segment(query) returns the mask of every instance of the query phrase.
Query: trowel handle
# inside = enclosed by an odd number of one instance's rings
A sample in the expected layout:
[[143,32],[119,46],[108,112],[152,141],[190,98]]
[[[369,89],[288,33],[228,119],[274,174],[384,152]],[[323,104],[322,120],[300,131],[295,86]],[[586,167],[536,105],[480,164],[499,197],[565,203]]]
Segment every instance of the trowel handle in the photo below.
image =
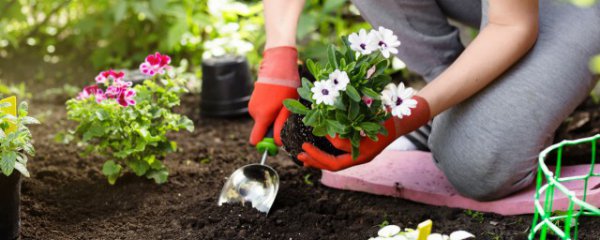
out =
[[269,156],[273,156],[277,155],[278,151],[278,148],[273,138],[274,134],[273,126],[271,126],[267,132],[265,136],[262,141],[261,141],[256,145],[256,149],[260,152],[258,153],[263,153],[267,151]]

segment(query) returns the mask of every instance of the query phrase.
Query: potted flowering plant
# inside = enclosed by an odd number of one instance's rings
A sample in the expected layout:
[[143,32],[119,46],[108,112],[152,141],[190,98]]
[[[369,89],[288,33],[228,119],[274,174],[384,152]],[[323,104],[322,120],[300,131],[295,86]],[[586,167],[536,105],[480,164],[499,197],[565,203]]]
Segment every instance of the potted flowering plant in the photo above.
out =
[[22,102],[16,111],[16,98],[12,97],[4,100],[0,101],[0,171],[1,169],[0,179],[0,239],[18,239],[20,220],[20,203],[21,175],[29,178],[29,173],[26,167],[28,156],[32,156],[36,153],[31,142],[32,136],[27,125],[40,123],[36,119],[28,116],[28,106],[26,102]]
[[[301,100],[289,99],[283,102],[287,109],[294,113],[288,120],[282,132],[282,140],[287,151],[294,157],[301,151],[302,142],[309,142],[323,150],[333,154],[340,153],[323,137],[327,135],[332,137],[337,136],[350,140],[352,147],[352,155],[355,159],[359,154],[359,146],[361,138],[368,137],[374,141],[378,140],[378,134],[387,135],[387,130],[380,124],[391,116],[388,107],[393,115],[402,114],[404,108],[413,103],[397,104],[395,96],[399,93],[403,94],[402,99],[409,99],[415,93],[411,88],[405,88],[402,84],[398,87],[390,83],[391,77],[384,73],[389,65],[390,54],[395,54],[400,43],[391,30],[381,27],[377,30],[367,31],[363,29],[358,32],[342,38],[344,44],[339,49],[331,44],[328,49],[328,58],[326,63],[316,63],[310,60],[305,61],[307,68],[314,77],[315,81],[311,81],[306,78],[302,78],[302,85],[298,90]],[[299,137],[294,132],[300,132],[304,135]]]
[[74,131],[74,136],[86,146],[85,154],[96,153],[107,158],[102,168],[102,173],[107,176],[109,184],[115,184],[116,180],[124,173],[124,165],[137,175],[152,179],[157,183],[163,183],[167,181],[168,171],[161,159],[168,153],[175,151],[177,147],[176,143],[170,140],[166,134],[171,131],[187,130],[191,132],[194,128],[192,121],[186,117],[173,112],[172,108],[180,104],[180,95],[186,91],[183,80],[170,76],[165,72],[170,69],[170,60],[168,56],[157,53],[148,56],[145,62],[140,65],[140,72],[150,77],[141,84],[131,87],[131,82],[123,81],[124,73],[111,70],[101,72],[96,78],[96,84],[84,88],[77,98],[67,101],[68,118],[78,123]]

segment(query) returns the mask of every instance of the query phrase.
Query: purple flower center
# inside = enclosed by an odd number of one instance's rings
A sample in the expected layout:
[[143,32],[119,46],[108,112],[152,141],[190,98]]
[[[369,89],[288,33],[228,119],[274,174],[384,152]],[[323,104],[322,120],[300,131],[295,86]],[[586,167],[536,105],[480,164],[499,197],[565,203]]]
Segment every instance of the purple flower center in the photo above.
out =
[[366,48],[366,44],[365,43],[361,43],[360,46],[361,49],[365,50]]
[[381,47],[387,47],[387,44],[383,41],[379,41],[378,45]]
[[329,93],[330,92],[326,89],[322,89],[322,91],[321,91],[323,95],[328,95]]
[[336,85],[339,83],[337,78],[333,80],[333,83]]
[[403,102],[403,100],[399,97],[398,97],[395,103],[397,105],[395,106],[400,106]]

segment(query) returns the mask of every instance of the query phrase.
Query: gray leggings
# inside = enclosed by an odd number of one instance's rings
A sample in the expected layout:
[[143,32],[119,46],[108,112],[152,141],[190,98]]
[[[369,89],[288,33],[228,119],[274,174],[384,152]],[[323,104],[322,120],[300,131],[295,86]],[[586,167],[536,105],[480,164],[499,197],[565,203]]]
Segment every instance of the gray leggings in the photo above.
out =
[[[433,122],[429,145],[438,166],[462,195],[479,200],[493,200],[510,194],[531,184],[535,174],[538,153],[551,142],[555,131],[563,120],[585,99],[594,84],[593,77],[588,68],[588,62],[593,55],[600,53],[600,6],[584,9],[556,0],[540,0],[540,29],[537,43],[529,53],[508,71],[486,88],[467,100],[435,117]],[[409,69],[423,76],[429,81],[433,79],[451,64],[464,49],[459,40],[459,34],[456,28],[448,24],[447,17],[474,27],[486,25],[487,1],[473,0],[352,0],[365,19],[375,27],[382,26],[391,29],[398,35],[401,42],[398,57],[405,61]]]

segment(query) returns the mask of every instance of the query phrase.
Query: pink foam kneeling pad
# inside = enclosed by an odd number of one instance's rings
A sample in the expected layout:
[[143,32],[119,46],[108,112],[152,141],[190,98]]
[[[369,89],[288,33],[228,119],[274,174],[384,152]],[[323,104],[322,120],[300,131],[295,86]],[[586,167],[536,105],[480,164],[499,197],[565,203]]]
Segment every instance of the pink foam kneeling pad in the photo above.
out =
[[[476,201],[462,196],[454,189],[441,170],[436,167],[430,153],[414,151],[391,151],[385,151],[372,161],[368,163],[337,172],[323,171],[321,182],[326,186],[338,189],[357,191],[403,198],[413,201],[432,205],[475,210],[483,212],[491,212],[503,215],[529,214],[534,212],[534,198],[535,186],[533,185],[521,191],[500,200],[485,202]],[[596,189],[600,183],[600,177],[589,179],[587,203],[600,207],[600,189]],[[580,175],[585,175],[590,169],[590,165],[563,166],[561,177]],[[568,208],[568,198],[556,190],[554,205],[556,210],[564,210]],[[563,183],[568,188],[576,193],[579,197],[583,195],[583,180]],[[600,169],[599,163],[594,169]]]

